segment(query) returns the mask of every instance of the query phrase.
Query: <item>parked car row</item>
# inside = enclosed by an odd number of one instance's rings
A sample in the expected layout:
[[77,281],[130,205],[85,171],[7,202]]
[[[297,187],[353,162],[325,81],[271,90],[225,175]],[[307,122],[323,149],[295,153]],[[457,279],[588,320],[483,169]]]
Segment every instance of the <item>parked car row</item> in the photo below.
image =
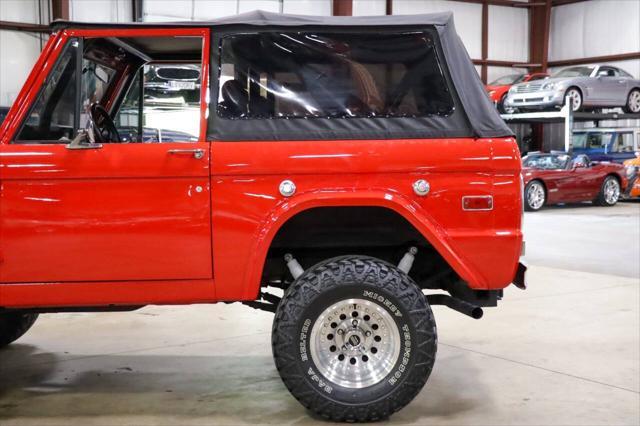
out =
[[501,77],[487,85],[486,88],[490,98],[494,103],[499,112],[503,114],[511,112],[511,109],[507,110],[505,108],[505,100],[511,87],[516,84],[529,82],[546,78],[549,75],[545,73],[535,73],[531,74],[512,74]]
[[617,67],[608,65],[586,65],[570,67],[563,69],[550,76],[543,74],[512,75],[501,78],[485,87],[501,113],[512,113],[520,111],[556,109],[563,106],[567,97],[573,111],[589,110],[620,107],[627,113],[640,113],[640,80],[636,79],[627,72]]

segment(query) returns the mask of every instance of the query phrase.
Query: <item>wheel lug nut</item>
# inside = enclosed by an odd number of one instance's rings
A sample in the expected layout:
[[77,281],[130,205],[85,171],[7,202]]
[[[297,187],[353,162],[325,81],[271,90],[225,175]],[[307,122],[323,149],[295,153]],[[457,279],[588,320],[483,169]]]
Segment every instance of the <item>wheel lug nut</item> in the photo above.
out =
[[344,332],[342,329],[338,329],[337,332],[337,334],[341,335],[345,333]]
[[352,323],[352,324],[355,328],[358,324],[358,321],[357,320],[353,320]]
[[366,337],[370,337],[372,333],[370,332],[372,331],[368,331],[365,333]]
[[347,350],[346,346],[342,346],[342,350],[345,351]]

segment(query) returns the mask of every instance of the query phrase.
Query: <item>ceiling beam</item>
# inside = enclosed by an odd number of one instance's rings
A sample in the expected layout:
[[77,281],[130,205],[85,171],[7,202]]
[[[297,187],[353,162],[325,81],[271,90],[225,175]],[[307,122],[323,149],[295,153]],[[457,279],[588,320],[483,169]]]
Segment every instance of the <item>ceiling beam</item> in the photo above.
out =
[[546,72],[548,65],[549,37],[550,31],[551,10],[552,0],[545,0],[545,6],[542,8],[529,9],[529,27],[530,31],[529,50],[529,62],[541,65],[533,69],[534,71],[541,72]]
[[0,30],[6,30],[26,32],[45,33],[51,32],[51,28],[47,25],[17,22],[7,21],[0,21]]
[[482,2],[481,25],[481,54],[483,62],[481,66],[481,79],[483,83],[487,84],[488,72],[488,66],[486,62],[488,58],[488,36],[489,26],[488,22],[489,6],[487,1]]
[[143,4],[143,0],[131,0],[131,7],[132,15],[134,22],[142,22],[143,20],[143,12],[144,8]]
[[565,66],[579,65],[595,63],[611,62],[629,60],[633,60],[640,59],[640,52],[630,52],[630,53],[607,55],[603,56],[591,57],[578,58],[562,60],[549,61],[548,65],[552,67]]
[[335,16],[352,16],[353,8],[353,0],[333,0],[333,4],[332,13]]
[[494,6],[517,7],[525,8],[540,7],[544,6],[545,2],[540,0],[533,2],[527,2],[512,0],[454,0],[459,2],[481,4],[486,4]]
[[557,6],[561,6],[570,4],[579,3],[587,1],[588,0],[554,0],[552,1],[552,5],[553,7]]
[[483,65],[499,67],[505,67],[528,68],[535,68],[540,67],[541,64],[537,63],[524,63],[520,61],[499,60],[495,60],[487,59],[486,60],[480,59],[472,59],[473,64],[482,66]]
[[54,20],[58,19],[63,20],[70,20],[70,7],[69,0],[51,0],[51,4],[52,18]]

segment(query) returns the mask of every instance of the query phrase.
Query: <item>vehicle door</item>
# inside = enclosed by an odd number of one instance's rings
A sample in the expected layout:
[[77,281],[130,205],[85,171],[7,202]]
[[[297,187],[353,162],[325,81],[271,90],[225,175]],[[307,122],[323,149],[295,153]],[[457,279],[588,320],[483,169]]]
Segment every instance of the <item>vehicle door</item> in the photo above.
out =
[[593,169],[594,165],[586,155],[579,155],[572,161],[571,170],[571,198],[576,201],[583,201],[590,200],[594,197],[594,192],[598,187],[598,173]]
[[621,163],[627,159],[635,157],[634,132],[630,130],[628,131],[619,131],[614,133],[614,136],[609,154],[611,161]]
[[[212,278],[209,171],[209,146],[205,140],[204,97],[198,88],[197,100],[191,104],[167,98],[162,106],[150,107],[145,97],[141,63],[165,56],[177,47],[195,45],[198,69],[206,64],[207,30],[191,29],[176,36],[168,29],[163,29],[163,42],[156,31],[135,29],[69,31],[62,34],[51,58],[53,65],[48,76],[42,76],[27,97],[31,96],[31,106],[15,118],[16,124],[13,133],[6,133],[0,148],[1,201],[0,206],[0,282],[9,283],[149,281],[154,280],[192,280]],[[126,62],[125,57],[137,57],[141,62]],[[179,104],[183,114],[179,118],[175,106]],[[165,133],[172,138],[153,137]],[[88,136],[82,132],[88,122]],[[154,108],[166,114],[154,114]]]
[[603,160],[611,149],[612,135],[611,133],[606,133],[599,131],[588,131],[584,132],[580,132],[577,136],[577,145],[585,147],[573,150],[577,154],[585,154],[595,160]]
[[596,77],[598,83],[596,87],[597,89],[594,93],[594,99],[596,99],[600,105],[622,106],[626,102],[627,90],[627,78],[619,73],[617,69],[613,67],[601,66]]

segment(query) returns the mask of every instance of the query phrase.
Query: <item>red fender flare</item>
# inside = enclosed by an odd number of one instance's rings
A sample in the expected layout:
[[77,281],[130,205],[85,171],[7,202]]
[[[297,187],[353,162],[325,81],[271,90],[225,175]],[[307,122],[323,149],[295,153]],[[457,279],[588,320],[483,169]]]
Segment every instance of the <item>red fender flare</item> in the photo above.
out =
[[462,279],[470,283],[475,283],[478,287],[485,286],[484,279],[466,263],[462,257],[454,251],[444,230],[416,203],[399,194],[381,190],[330,192],[325,192],[318,190],[298,195],[294,198],[285,200],[274,208],[258,228],[254,240],[251,257],[247,263],[250,267],[244,275],[244,300],[252,300],[256,298],[259,291],[261,278],[268,250],[277,232],[290,218],[303,211],[319,207],[354,207],[359,206],[382,207],[390,209],[399,214],[415,227],[449,264]]

